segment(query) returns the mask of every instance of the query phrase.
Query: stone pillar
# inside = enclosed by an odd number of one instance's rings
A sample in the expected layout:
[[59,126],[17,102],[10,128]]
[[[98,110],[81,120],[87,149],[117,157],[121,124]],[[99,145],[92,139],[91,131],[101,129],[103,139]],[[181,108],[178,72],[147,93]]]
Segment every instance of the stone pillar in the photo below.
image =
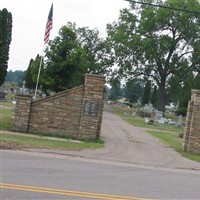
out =
[[16,95],[16,103],[14,117],[13,122],[13,126],[12,130],[14,131],[23,132],[28,132],[28,127],[30,111],[31,107],[32,97],[31,95],[26,95],[18,94],[20,95]]
[[188,147],[188,143],[189,139],[190,130],[192,115],[194,102],[193,101],[189,101],[188,106],[186,120],[184,131],[183,144],[182,149],[183,151],[187,151]]
[[82,107],[82,111],[79,128],[79,135],[78,137],[82,139],[87,138],[92,139],[90,140],[98,139],[100,136],[101,127],[103,111],[104,101],[104,93],[105,81],[105,77],[96,75],[91,75],[87,74],[89,75],[85,75],[84,93]]
[[200,154],[200,90],[192,90],[192,92],[191,101],[189,102],[185,128],[184,135],[183,150],[188,151],[189,151]]

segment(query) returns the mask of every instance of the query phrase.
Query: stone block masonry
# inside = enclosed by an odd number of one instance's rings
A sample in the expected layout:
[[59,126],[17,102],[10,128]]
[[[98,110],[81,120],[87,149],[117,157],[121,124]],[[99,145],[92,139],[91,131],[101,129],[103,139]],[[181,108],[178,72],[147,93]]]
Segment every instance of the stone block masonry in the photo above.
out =
[[16,102],[17,100],[15,111],[13,123],[13,131],[25,132],[34,133],[46,133],[54,135],[64,135],[78,139],[87,139],[92,140],[100,138],[101,125],[103,112],[104,91],[105,83],[105,77],[101,76],[93,75],[85,75],[85,84],[81,86],[68,90],[64,91],[52,96],[47,97],[44,99],[36,101],[32,101],[32,97],[25,95],[16,95]]
[[189,101],[188,106],[186,121],[184,133],[183,147],[183,151],[187,151],[197,153],[195,154],[200,154],[200,90],[192,90],[192,92],[191,101]]
[[27,132],[28,130],[29,119],[30,113],[31,104],[32,100],[32,96],[28,95],[17,95],[16,98],[16,105],[15,110],[13,123],[13,127],[16,127],[16,130],[20,132]]

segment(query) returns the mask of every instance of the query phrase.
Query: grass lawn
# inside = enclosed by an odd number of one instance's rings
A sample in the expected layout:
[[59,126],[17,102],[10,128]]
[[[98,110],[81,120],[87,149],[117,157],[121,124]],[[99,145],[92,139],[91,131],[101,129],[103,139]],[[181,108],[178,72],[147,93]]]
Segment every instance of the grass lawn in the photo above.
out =
[[12,126],[12,118],[14,114],[14,112],[13,107],[9,106],[2,105],[2,104],[1,102],[0,109],[0,130],[11,130]]
[[12,103],[12,94],[8,93],[8,95],[6,97],[7,100],[5,101],[0,101],[0,130],[11,130],[12,126],[12,118],[14,115],[14,105]]
[[171,133],[167,132],[169,133],[158,131],[147,131],[147,132],[163,141],[168,145],[174,149],[183,156],[194,161],[200,162],[200,155],[195,154],[188,152],[183,152],[182,149],[182,143],[183,139],[179,137],[178,136],[177,134],[170,132]]
[[[183,132],[184,130],[184,128],[178,128],[174,125],[165,124],[163,125],[150,125],[145,123],[143,118],[142,118],[138,116],[135,117],[131,116],[131,114],[133,111],[129,109],[114,107],[114,112],[127,122],[132,125],[138,127],[146,129],[153,129],[172,132],[178,132],[176,133]],[[176,117],[174,116],[172,116],[172,117],[174,121]],[[178,117],[177,118],[178,120]]]
[[1,133],[1,143],[5,143],[8,145],[6,146],[11,146],[15,148],[43,148],[66,149],[77,149],[96,148],[100,148],[104,146],[105,145],[101,142],[90,142],[84,141],[86,142],[68,141],[64,141],[52,139],[49,139],[41,137],[34,137],[33,135],[31,138],[29,134],[20,135],[12,134],[11,133],[7,134]]

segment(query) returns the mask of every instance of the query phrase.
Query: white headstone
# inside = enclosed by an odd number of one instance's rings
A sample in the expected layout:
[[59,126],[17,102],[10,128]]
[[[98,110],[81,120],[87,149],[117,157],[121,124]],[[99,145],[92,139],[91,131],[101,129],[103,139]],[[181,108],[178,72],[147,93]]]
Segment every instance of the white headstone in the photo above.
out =
[[177,125],[178,128],[181,128],[182,126],[182,117],[183,119],[182,115],[179,115]]
[[144,118],[145,122],[145,123],[149,123],[150,119],[147,117]]
[[156,111],[155,121],[158,122],[163,116],[163,112],[161,111]]
[[164,125],[165,123],[165,118],[160,118],[158,121],[159,124]]

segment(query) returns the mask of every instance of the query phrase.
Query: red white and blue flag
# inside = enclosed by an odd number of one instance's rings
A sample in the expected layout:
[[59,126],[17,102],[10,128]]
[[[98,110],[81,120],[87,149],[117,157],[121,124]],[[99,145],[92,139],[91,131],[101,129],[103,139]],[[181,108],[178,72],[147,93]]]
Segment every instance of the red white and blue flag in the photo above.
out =
[[52,2],[51,8],[49,12],[49,13],[46,26],[44,38],[44,42],[45,44],[49,41],[50,31],[52,29],[53,25],[53,4]]

